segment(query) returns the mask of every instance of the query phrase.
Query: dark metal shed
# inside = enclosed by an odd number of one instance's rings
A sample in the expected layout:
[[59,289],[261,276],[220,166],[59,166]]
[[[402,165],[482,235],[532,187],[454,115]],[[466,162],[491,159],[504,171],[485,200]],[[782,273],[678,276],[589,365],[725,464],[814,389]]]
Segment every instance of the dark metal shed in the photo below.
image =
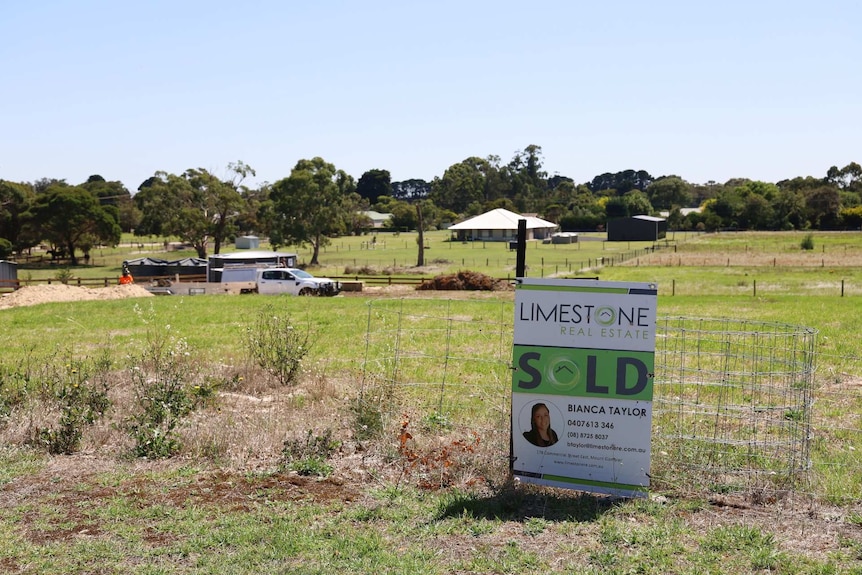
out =
[[132,260],[128,260],[126,263],[133,277],[142,277],[165,276],[169,274],[167,270],[168,261],[163,259],[144,257]]
[[608,241],[655,241],[665,238],[667,233],[667,221],[663,218],[644,215],[640,215],[631,217],[608,220]]
[[167,266],[167,273],[172,276],[177,275],[183,276],[204,275],[207,273],[207,259],[191,257],[169,262]]
[[171,261],[155,258],[143,257],[126,262],[133,277],[144,278],[152,277],[205,275],[207,272],[207,260],[199,258],[185,258]]
[[0,288],[16,288],[17,284],[17,263],[5,260],[0,260]]

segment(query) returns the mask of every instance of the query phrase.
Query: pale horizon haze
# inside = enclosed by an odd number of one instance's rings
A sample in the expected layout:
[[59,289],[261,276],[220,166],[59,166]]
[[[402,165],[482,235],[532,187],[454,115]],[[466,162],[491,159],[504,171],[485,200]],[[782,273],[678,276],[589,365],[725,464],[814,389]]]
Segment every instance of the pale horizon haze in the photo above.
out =
[[22,182],[54,177],[78,185],[94,174],[122,182],[132,192],[158,170],[177,174],[199,167],[226,178],[229,163],[242,161],[257,172],[247,186],[284,179],[299,159],[319,156],[357,178],[370,169],[388,169],[393,181],[440,178],[448,167],[472,156],[498,156],[503,164],[529,145],[541,146],[544,171],[583,183],[604,172],[644,169],[653,176],[676,175],[692,183],[743,178],[773,182],[800,176],[824,177],[829,168],[862,161],[861,3],[846,1],[730,1],[719,3],[671,1],[478,1],[396,2],[387,0],[298,2],[266,0],[238,3],[214,0],[120,2],[103,0],[11,2],[0,1],[0,57],[3,88],[0,92],[0,179]]

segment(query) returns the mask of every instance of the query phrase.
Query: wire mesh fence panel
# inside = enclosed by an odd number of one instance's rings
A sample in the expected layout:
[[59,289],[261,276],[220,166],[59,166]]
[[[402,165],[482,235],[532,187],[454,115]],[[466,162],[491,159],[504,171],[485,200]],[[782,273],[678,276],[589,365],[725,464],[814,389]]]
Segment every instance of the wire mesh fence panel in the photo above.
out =
[[788,325],[737,320],[675,317],[661,319],[657,331],[654,409],[654,478],[673,483],[675,475],[683,467],[707,487],[721,490],[786,488],[796,486],[807,478],[814,362],[815,330]]
[[365,363],[361,389],[362,401],[391,419],[407,415],[415,419],[445,423],[446,427],[459,431],[481,432],[484,437],[501,437],[508,417],[509,403],[506,391],[510,388],[511,324],[511,304],[497,301],[465,302],[404,299],[374,301],[369,305]]
[[[661,317],[657,318],[651,472],[654,489],[680,489],[703,493],[720,492],[809,491],[838,501],[862,495],[862,467],[855,452],[862,447],[862,378],[848,374],[862,372],[859,358],[817,356],[815,328],[735,319]],[[362,387],[365,404],[394,419],[406,413],[415,418],[444,420],[451,430],[474,429],[494,438],[500,466],[505,468],[509,450],[513,313],[511,301],[403,299],[369,302]]]
[[811,431],[812,491],[835,503],[858,502],[862,497],[862,459],[859,454],[862,449],[862,356],[839,356],[819,353],[816,383],[813,394],[813,413]]

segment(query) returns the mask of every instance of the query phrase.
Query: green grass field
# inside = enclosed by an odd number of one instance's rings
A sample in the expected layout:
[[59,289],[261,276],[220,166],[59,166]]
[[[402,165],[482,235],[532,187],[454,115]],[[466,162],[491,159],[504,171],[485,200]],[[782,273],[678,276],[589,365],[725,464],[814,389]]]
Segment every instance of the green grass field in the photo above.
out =
[[[804,234],[720,234],[688,237],[669,248],[636,255],[649,246],[612,246],[599,241],[563,246],[533,243],[527,248],[528,276],[568,275],[568,266],[630,252],[633,256],[589,271],[603,279],[659,283],[659,316],[745,319],[817,328],[811,480],[791,493],[762,492],[741,497],[712,492],[680,473],[678,486],[664,469],[661,484],[649,500],[616,500],[577,493],[513,486],[492,472],[506,467],[499,455],[504,438],[488,433],[477,448],[436,409],[413,410],[409,424],[419,457],[410,461],[398,444],[399,413],[391,413],[384,435],[356,441],[362,429],[354,408],[369,356],[366,335],[397,327],[374,307],[385,295],[309,298],[246,296],[164,297],[58,303],[0,309],[2,394],[7,399],[21,390],[12,374],[59,372],[70,379],[77,360],[110,354],[115,400],[133,401],[129,379],[134,356],[162,341],[189,355],[201,372],[193,382],[219,391],[219,398],[194,412],[182,432],[184,448],[174,459],[150,461],[132,457],[120,428],[129,408],[115,406],[108,423],[87,428],[79,454],[50,456],[23,441],[34,427],[50,421],[49,388],[30,386],[0,421],[0,572],[17,573],[380,573],[862,573],[862,471],[857,454],[862,448],[862,359],[857,348],[862,332],[862,304],[856,287],[862,238],[855,234],[814,234],[814,255],[798,249]],[[274,389],[248,361],[247,330],[266,307],[314,334],[304,381],[291,389]],[[446,293],[391,301],[410,308],[412,318],[444,312],[466,326],[492,325],[511,308],[511,292],[448,298]],[[346,266],[410,267],[416,239],[403,233],[368,251],[358,238],[337,239],[325,252],[321,275],[341,275]],[[430,275],[465,267],[504,278],[515,256],[502,245],[448,245],[442,235],[433,237],[426,257],[439,259]],[[331,428],[342,443],[331,460],[337,471],[327,477],[296,475],[283,459],[284,443]],[[490,333],[484,348],[478,338],[450,338],[459,348],[442,356],[505,355],[499,334]],[[488,362],[452,362],[446,377],[455,384],[488,378]],[[484,392],[473,396],[473,409],[492,420],[506,417],[504,400]],[[111,275],[138,247],[103,255],[108,267],[80,268],[80,273]],[[400,390],[399,406],[419,404],[423,387]],[[375,398],[388,392],[383,385],[364,389]],[[443,487],[438,480],[450,472],[454,481]],[[370,357],[390,357],[392,350],[381,350]],[[425,372],[444,368],[416,363]],[[34,269],[33,277],[53,269]]]

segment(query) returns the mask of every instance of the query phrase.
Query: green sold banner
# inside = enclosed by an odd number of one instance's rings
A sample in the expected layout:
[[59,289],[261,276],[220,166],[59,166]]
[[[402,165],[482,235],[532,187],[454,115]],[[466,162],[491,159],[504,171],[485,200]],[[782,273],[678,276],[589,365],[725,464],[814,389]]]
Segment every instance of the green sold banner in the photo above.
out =
[[525,482],[625,496],[645,496],[649,485],[649,477],[657,291],[653,284],[586,280],[546,280],[522,278],[516,291],[512,392],[512,439],[511,470],[516,477]]

